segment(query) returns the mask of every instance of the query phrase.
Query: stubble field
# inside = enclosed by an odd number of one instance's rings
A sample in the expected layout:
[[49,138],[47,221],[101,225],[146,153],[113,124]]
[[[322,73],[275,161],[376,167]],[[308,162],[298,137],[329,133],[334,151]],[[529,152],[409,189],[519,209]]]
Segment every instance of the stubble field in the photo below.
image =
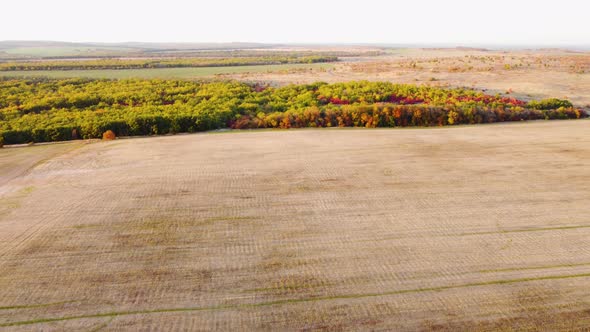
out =
[[342,129],[232,132],[125,139],[109,142],[75,143],[0,150],[3,171],[0,180],[0,328],[13,331],[46,330],[317,330],[450,330],[529,329],[570,330],[590,327],[590,260],[588,207],[590,203],[590,120],[577,120],[423,129]]

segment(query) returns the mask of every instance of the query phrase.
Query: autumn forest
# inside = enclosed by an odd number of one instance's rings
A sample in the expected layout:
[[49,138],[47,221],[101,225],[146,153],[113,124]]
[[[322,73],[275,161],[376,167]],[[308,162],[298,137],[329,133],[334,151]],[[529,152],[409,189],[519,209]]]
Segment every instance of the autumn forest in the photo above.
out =
[[200,82],[171,80],[12,79],[1,79],[0,84],[0,136],[6,144],[98,138],[107,130],[113,131],[117,136],[169,134],[217,129],[331,127],[382,127],[437,126],[545,119],[574,119],[588,116],[575,107],[567,100],[553,99],[526,102],[512,97],[485,94],[475,90],[363,81],[330,84],[320,83],[275,87],[231,81]]

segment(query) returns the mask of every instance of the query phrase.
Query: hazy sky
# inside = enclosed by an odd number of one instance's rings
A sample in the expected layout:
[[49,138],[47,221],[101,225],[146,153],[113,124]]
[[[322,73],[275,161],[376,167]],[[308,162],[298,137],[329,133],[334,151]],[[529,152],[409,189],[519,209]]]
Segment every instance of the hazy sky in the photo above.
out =
[[127,0],[8,0],[2,2],[2,18],[0,22],[0,40],[47,40],[120,42],[124,41],[221,42],[239,41],[246,42],[307,43],[331,42],[342,43],[445,43],[468,44],[543,44],[547,45],[590,44],[590,27],[589,22],[590,0],[490,0],[486,1],[468,0],[410,0],[402,1],[372,0],[340,1],[304,0],[291,1],[249,0],[208,0],[204,1],[158,0],[131,1]]

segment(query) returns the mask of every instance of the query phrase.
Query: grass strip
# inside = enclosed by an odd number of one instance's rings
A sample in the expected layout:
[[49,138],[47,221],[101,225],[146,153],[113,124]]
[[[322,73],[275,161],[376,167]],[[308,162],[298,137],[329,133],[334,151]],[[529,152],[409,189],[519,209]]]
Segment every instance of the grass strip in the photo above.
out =
[[585,266],[589,266],[590,264],[590,263],[576,263],[574,264],[567,264],[551,265],[539,266],[523,267],[509,268],[495,269],[491,269],[476,271],[479,273],[487,273],[506,272],[516,271],[539,270],[546,269],[563,268],[580,267]]
[[22,309],[35,308],[53,306],[70,303],[78,302],[80,301],[61,301],[63,302],[58,302],[41,304],[23,305],[5,306],[1,306],[0,309],[1,310]]
[[523,229],[507,230],[495,231],[479,232],[463,233],[455,235],[455,233],[447,236],[461,236],[484,235],[497,234],[512,233],[535,232],[540,231],[563,230],[577,229],[590,228],[590,225],[578,225],[576,226],[567,226],[551,227],[539,228]]

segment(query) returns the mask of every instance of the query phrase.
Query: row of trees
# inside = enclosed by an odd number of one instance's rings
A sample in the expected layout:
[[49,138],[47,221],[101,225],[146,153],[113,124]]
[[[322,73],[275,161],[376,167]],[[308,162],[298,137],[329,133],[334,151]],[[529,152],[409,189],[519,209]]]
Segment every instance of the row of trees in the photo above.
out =
[[569,108],[573,107],[573,105],[570,101],[566,100],[563,100],[555,98],[549,98],[551,99],[547,99],[539,101],[531,101],[528,103],[528,107],[536,109],[545,110],[549,110],[561,108]]
[[229,123],[229,127],[233,129],[278,128],[333,127],[363,127],[367,128],[421,126],[425,127],[464,124],[474,124],[513,121],[548,119],[575,119],[583,116],[580,110],[562,108],[549,111],[527,109],[519,107],[508,110],[502,107],[493,108],[489,107],[470,107],[464,108],[452,106],[400,105],[381,104],[377,105],[349,105],[341,107],[321,109],[316,107],[303,110],[285,111],[287,112],[259,113],[256,117],[248,116],[240,116]]
[[0,71],[66,70],[93,70],[116,69],[135,69],[158,68],[202,67],[242,66],[251,65],[295,64],[333,62],[339,59],[335,56],[261,56],[259,57],[236,57],[214,58],[169,58],[157,59],[153,58],[133,59],[110,59],[88,60],[67,60],[4,62],[0,62]]
[[[569,119],[585,117],[585,113],[568,105],[569,101],[553,100],[527,103],[470,90],[394,84],[383,82],[354,82],[333,84],[319,83],[303,85],[291,85],[278,88],[234,82],[201,82],[162,80],[98,80],[76,79],[51,80],[47,79],[27,80],[2,79],[0,83],[0,134],[6,144],[53,141],[86,138],[98,138],[109,129],[119,136],[132,135],[150,135],[201,131],[222,128],[277,128],[354,126],[369,127],[434,126],[542,119]],[[559,105],[551,109],[546,105]]]

